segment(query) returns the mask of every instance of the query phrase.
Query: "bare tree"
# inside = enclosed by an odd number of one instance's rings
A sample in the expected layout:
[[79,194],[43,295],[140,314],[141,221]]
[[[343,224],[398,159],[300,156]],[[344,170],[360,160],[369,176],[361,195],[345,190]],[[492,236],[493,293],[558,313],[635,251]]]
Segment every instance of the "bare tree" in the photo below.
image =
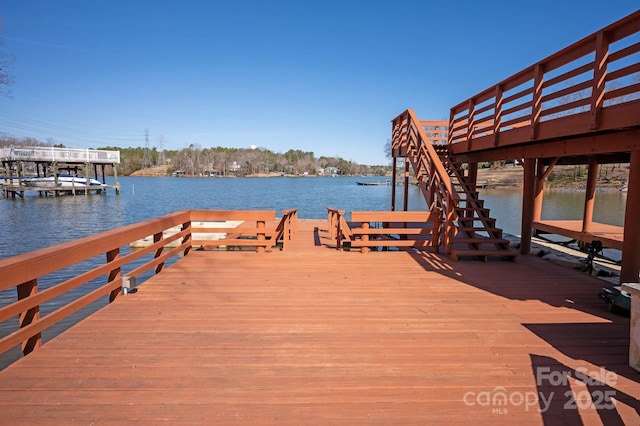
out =
[[[12,77],[9,73],[8,69],[12,59],[11,56],[5,53],[3,43],[1,38],[0,40],[0,95],[8,95],[9,91],[9,87],[12,81]],[[0,19],[0,31],[1,33],[3,23]]]

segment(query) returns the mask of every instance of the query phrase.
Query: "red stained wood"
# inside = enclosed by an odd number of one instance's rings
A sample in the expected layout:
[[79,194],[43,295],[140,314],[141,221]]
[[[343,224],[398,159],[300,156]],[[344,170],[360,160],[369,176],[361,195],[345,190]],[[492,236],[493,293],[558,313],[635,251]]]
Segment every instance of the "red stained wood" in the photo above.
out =
[[[439,254],[403,251],[362,254],[355,251],[340,251],[323,246],[326,221],[299,221],[296,238],[283,250],[259,255],[253,252],[193,252],[140,286],[138,292],[119,299],[46,344],[42,348],[0,372],[0,412],[5,423],[200,423],[274,423],[497,424],[542,424],[618,414],[627,425],[637,423],[640,374],[627,367],[629,319],[609,313],[595,296],[604,282],[531,256],[521,256],[519,262],[453,262]],[[558,403],[542,414],[535,408],[513,405],[497,407],[479,405],[471,396],[503,387],[509,395],[566,390],[536,384],[536,368],[549,368],[574,375],[579,367],[595,373],[602,366],[616,377],[607,384],[618,400],[615,411],[589,409],[565,410]],[[585,388],[572,381],[571,388],[578,393]]]
[[587,233],[582,230],[583,225],[581,220],[541,220],[533,223],[533,227],[537,230],[544,232],[565,236],[586,243],[590,243],[594,240],[598,240],[602,242],[604,247],[614,248],[622,251],[623,246],[624,228],[612,225],[594,222],[590,223],[590,228]]

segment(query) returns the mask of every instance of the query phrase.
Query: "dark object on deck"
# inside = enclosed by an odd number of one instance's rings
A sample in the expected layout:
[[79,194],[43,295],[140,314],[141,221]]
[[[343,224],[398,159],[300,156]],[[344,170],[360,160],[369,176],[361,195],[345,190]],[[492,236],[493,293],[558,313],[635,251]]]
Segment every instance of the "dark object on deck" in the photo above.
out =
[[588,256],[587,259],[587,265],[584,270],[591,275],[593,270],[593,260],[598,253],[602,253],[603,247],[602,242],[598,240],[593,240],[587,247]]
[[623,311],[629,314],[631,306],[631,299],[630,294],[622,290],[621,291],[621,286],[611,286],[603,288],[602,292],[598,293],[598,297],[608,304],[609,311],[612,312],[617,311]]

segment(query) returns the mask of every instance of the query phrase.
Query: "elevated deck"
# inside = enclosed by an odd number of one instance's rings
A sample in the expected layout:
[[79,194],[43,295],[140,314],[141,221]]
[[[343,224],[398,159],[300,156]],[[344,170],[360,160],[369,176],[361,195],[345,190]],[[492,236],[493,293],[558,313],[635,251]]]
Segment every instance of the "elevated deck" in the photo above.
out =
[[[4,423],[166,423],[397,424],[585,424],[618,422],[637,425],[640,411],[640,374],[628,367],[629,319],[608,312],[596,295],[604,283],[596,279],[531,256],[522,256],[518,262],[451,262],[441,254],[413,251],[363,253],[325,248],[325,221],[299,221],[296,237],[283,252],[273,248],[270,253],[193,251],[140,286],[136,293],[120,298],[0,373],[0,410]],[[603,394],[616,400],[597,401]],[[585,386],[585,375],[595,377]]]

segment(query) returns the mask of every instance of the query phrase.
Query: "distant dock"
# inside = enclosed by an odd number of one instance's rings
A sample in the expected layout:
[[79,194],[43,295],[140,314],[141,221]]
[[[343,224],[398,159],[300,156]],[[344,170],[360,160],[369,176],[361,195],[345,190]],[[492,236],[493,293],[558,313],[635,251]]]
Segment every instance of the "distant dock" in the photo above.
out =
[[[2,162],[3,176],[0,180],[0,188],[4,198],[23,198],[27,192],[36,192],[43,196],[83,195],[106,193],[107,189],[114,189],[118,195],[120,187],[118,183],[116,165],[120,163],[120,151],[111,151],[87,149],[75,149],[40,146],[38,147],[18,147],[0,148],[0,161]],[[52,185],[38,185],[28,184],[29,179],[59,176],[61,172],[77,177],[92,178],[100,182],[100,184],[84,185],[61,185],[57,181]],[[115,183],[111,185],[106,185],[105,172],[107,167],[111,167]]]

